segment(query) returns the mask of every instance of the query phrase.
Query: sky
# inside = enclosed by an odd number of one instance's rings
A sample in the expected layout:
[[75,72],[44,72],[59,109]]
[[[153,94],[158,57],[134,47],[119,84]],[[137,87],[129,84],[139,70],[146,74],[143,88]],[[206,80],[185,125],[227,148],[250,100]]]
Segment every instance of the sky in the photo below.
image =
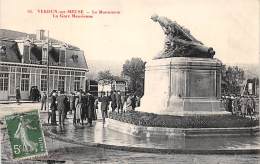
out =
[[[259,15],[259,0],[157,0],[59,0],[0,0],[0,28],[20,31],[30,33],[35,33],[37,29],[44,29],[49,30],[50,37],[67,42],[84,50],[85,54],[87,60],[91,60],[124,61],[133,57],[140,57],[145,60],[151,59],[162,50],[165,36],[159,24],[152,21],[150,18],[155,13],[161,16],[165,16],[175,21],[179,24],[189,29],[192,35],[199,40],[203,42],[206,46],[213,47],[216,52],[215,57],[219,59],[224,63],[234,63],[257,64],[259,61]],[[43,10],[83,10],[93,16],[93,18],[53,18],[52,14],[41,14],[37,12],[38,9]],[[103,10],[120,11],[120,14],[90,14],[94,11]],[[33,13],[27,11],[32,9]]]

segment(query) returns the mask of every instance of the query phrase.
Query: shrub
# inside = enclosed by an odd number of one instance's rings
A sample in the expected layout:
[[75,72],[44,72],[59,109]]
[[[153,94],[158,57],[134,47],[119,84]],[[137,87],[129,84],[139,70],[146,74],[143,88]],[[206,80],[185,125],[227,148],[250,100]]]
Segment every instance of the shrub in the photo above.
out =
[[148,113],[135,111],[131,111],[121,114],[119,114],[115,112],[109,114],[109,118],[123,122],[124,122],[136,125],[154,127],[158,127],[181,128],[221,128],[242,127],[246,127],[259,126],[259,120],[257,119],[252,120],[249,118],[244,118],[239,116],[231,115],[212,115],[204,116],[206,115],[183,116],[161,115],[154,114],[152,113]]

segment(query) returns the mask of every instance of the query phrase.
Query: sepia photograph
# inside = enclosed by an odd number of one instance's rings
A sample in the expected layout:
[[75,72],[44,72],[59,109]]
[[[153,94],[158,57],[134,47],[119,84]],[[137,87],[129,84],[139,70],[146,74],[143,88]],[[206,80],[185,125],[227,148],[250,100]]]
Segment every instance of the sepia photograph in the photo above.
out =
[[45,164],[64,163],[68,164],[97,163],[170,164],[174,163],[183,164],[259,164],[260,159],[259,93],[260,57],[260,0],[141,0],[137,1],[117,0],[22,0],[0,0],[0,152],[0,164]]

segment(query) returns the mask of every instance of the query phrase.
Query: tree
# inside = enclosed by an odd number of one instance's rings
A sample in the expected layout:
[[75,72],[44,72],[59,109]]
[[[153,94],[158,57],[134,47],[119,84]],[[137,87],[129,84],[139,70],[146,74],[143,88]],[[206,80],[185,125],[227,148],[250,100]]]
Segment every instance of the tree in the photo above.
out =
[[102,71],[98,72],[97,81],[102,85],[103,89],[105,85],[112,84],[113,81],[118,79],[119,77],[112,75],[113,74],[109,71],[111,70],[104,70],[106,71]]
[[106,83],[111,83],[114,79],[114,77],[110,71],[111,70],[104,70],[106,71],[102,71],[98,72],[97,80],[100,81],[104,81]]
[[244,70],[240,68],[237,66],[232,66],[225,67],[227,66],[223,65],[222,70],[222,80],[224,81],[225,85],[222,92],[224,92],[224,94],[240,94],[241,88],[242,87],[243,87],[245,80],[245,75]]
[[136,93],[136,95],[141,96],[143,96],[144,92],[144,84],[145,66],[145,62],[140,58],[132,58],[131,60],[127,60],[124,64],[123,67],[122,76],[127,77],[129,80],[129,91],[132,92]]

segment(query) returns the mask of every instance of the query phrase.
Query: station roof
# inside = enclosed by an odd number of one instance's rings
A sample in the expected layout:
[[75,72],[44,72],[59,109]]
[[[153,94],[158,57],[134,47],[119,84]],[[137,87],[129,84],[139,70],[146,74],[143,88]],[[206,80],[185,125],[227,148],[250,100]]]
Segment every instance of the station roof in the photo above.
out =
[[[56,39],[50,39],[51,45],[50,43],[49,50],[49,61],[50,65],[52,65],[59,66],[56,64],[59,64],[61,60],[63,61],[61,66],[76,68],[88,69],[87,63],[84,54],[84,52],[77,47],[63,43],[63,42],[55,40]],[[22,58],[23,54],[19,51],[19,48],[17,40],[20,37],[31,37],[35,37],[35,35],[33,34],[28,34],[10,30],[0,29],[0,62],[7,62],[22,63]],[[42,46],[43,46],[41,42],[34,41],[32,44],[30,51],[30,58],[34,60],[36,63],[40,63],[42,59]],[[65,50],[65,58],[60,60],[61,49]]]
[[7,40],[0,40],[0,61],[7,62],[21,63],[21,57],[17,43],[15,41]]

